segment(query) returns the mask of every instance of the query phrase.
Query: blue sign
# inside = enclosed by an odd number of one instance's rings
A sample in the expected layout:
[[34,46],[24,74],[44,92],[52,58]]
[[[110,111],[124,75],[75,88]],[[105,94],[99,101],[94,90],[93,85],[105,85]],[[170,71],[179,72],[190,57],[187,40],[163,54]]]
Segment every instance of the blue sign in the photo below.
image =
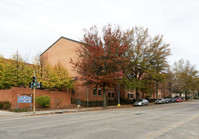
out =
[[32,97],[26,96],[22,96],[18,97],[18,103],[32,103]]
[[30,108],[31,110],[32,100],[32,96],[30,97],[25,95],[23,96],[18,96],[17,99],[17,109],[18,107],[18,103],[30,103]]

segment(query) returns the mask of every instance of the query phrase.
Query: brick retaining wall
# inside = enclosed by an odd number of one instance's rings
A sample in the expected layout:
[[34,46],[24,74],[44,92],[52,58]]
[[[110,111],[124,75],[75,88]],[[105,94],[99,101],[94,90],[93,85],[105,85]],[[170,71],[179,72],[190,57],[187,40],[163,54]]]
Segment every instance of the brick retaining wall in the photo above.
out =
[[[38,96],[45,95],[49,96],[51,99],[50,106],[51,108],[62,107],[66,107],[70,105],[71,103],[71,93],[66,92],[62,91],[52,91],[36,89],[36,97]],[[17,108],[17,94],[19,94],[19,96],[25,95],[29,95],[33,94],[33,89],[25,88],[20,88],[14,87],[8,90],[0,90],[0,101],[9,101],[11,104],[11,108]],[[19,108],[29,108],[30,106],[30,104],[26,103],[28,104],[23,103],[19,103]],[[37,104],[36,107],[38,107]]]

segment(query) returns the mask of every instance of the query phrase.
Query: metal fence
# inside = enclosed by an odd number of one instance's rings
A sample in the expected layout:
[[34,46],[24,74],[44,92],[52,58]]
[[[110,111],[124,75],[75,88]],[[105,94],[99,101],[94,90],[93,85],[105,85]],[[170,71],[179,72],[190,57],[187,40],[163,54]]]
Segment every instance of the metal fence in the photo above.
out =
[[[103,101],[88,101],[88,107],[92,107],[103,106]],[[137,100],[125,100],[121,98],[120,103],[121,104],[132,104]],[[119,104],[118,103],[118,101],[116,100],[108,100],[107,102],[107,106],[111,106]],[[85,107],[87,107],[87,101],[81,101],[81,105]],[[77,99],[72,99],[71,97],[71,104],[76,104],[77,103]],[[152,103],[155,102],[156,99],[146,99],[150,102],[148,103]]]
[[[103,101],[88,101],[88,107],[92,107],[103,106]],[[115,101],[112,101],[108,100],[107,103],[108,106],[117,105],[117,101],[113,100]],[[85,107],[87,107],[87,101],[81,101],[81,105]],[[71,104],[76,104],[77,103],[77,99],[71,99]]]

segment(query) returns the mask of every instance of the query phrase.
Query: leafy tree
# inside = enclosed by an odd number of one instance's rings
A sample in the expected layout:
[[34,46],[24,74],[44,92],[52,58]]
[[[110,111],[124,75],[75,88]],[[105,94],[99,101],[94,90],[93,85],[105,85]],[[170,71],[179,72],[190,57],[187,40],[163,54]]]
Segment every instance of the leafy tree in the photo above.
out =
[[69,77],[69,75],[66,69],[64,69],[62,65],[60,63],[54,66],[48,65],[50,64],[45,63],[45,61],[43,58],[42,60],[40,56],[36,56],[34,62],[35,66],[34,68],[36,72],[37,81],[42,82],[42,86],[45,88],[53,89],[57,89],[61,90],[69,88],[73,88],[74,86],[74,84],[71,77]]
[[155,48],[152,60],[151,61],[152,66],[149,71],[149,73],[152,78],[155,81],[156,85],[155,83],[156,89],[156,99],[158,99],[158,95],[159,83],[164,81],[165,80],[167,75],[166,72],[167,69],[169,65],[168,66],[167,58],[170,54],[170,50],[169,47],[168,49],[169,45],[164,43],[163,45],[163,37],[156,36],[153,41],[154,42],[156,43],[153,43],[153,47]]
[[15,71],[12,73],[14,73],[12,77],[14,82],[14,86],[18,87],[19,86],[21,85],[23,81],[22,81],[23,79],[21,78],[20,80],[20,77],[23,72],[22,73],[22,68],[24,64],[24,62],[22,58],[19,54],[17,50],[16,53],[10,58],[10,62],[11,66],[13,66],[12,70]]
[[191,65],[189,61],[185,61],[182,59],[180,60],[179,61],[174,63],[174,68],[173,68],[174,73],[174,77],[175,79],[173,91],[177,93],[180,93],[180,96],[182,93],[186,93],[185,94],[186,99],[190,93],[196,90],[197,90],[198,71],[195,68],[195,66]]
[[2,83],[3,77],[3,73],[4,67],[3,60],[4,59],[0,58],[0,89],[3,88],[3,81]]
[[68,73],[66,69],[64,69],[60,63],[58,64],[54,67],[54,69],[57,73],[57,78],[58,76],[56,88],[73,88],[74,86],[74,82],[73,84],[72,78],[70,78]]
[[139,90],[143,88],[145,86],[143,81],[142,79],[146,74],[150,74],[153,79],[157,81],[156,88],[158,87],[158,84],[162,77],[161,71],[163,71],[165,67],[166,63],[166,58],[169,54],[170,52],[168,48],[169,45],[163,43],[162,36],[156,36],[153,38],[151,38],[148,32],[148,29],[145,29],[141,27],[135,27],[130,30],[126,33],[128,34],[129,46],[127,54],[130,58],[130,62],[128,66],[126,71],[128,82],[132,82],[132,88],[136,88],[136,98],[139,98]]
[[[166,81],[168,86],[169,94],[171,94],[174,87],[174,80],[175,82],[173,71],[172,73],[171,68],[169,65],[166,72]],[[171,97],[173,96],[168,96]]]
[[12,64],[14,68],[14,77],[13,75],[14,79],[15,85],[17,87],[24,87],[28,86],[29,82],[32,80],[33,72],[33,65],[25,62],[25,60],[19,55],[18,50],[12,57],[10,60],[10,64]]
[[142,92],[142,98],[146,97],[145,96],[146,93],[146,96],[150,97],[155,91],[154,84],[155,86],[154,79],[153,81],[149,75],[145,75],[142,79],[143,85],[141,89],[140,89]]
[[33,73],[34,69],[36,71],[37,81],[43,82],[43,86],[47,88],[53,89],[57,89],[61,90],[67,88],[73,88],[73,84],[72,80],[69,76],[67,70],[66,70],[59,64],[53,67],[49,65],[46,64],[44,60],[37,56],[34,61],[34,65],[30,64],[24,62],[23,58],[16,52],[10,59],[0,58],[0,89],[8,89],[12,87],[25,87],[32,81]]
[[17,86],[16,77],[16,68],[14,64],[12,63],[15,63],[11,60],[5,59],[1,59],[1,82],[0,80],[1,84],[1,89],[6,89],[10,88],[14,86]]
[[33,69],[31,65],[24,62],[21,56],[20,56],[17,51],[16,54],[13,55],[12,58],[8,59],[2,58],[0,60],[0,89],[8,89],[12,87],[24,87],[28,86],[28,84],[31,80],[32,76],[31,74],[33,73]]
[[125,53],[127,49],[128,43],[126,43],[126,34],[123,33],[119,27],[114,28],[110,25],[108,25],[103,27],[102,33],[102,37],[99,36],[98,30],[95,26],[90,28],[90,30],[85,30],[85,33],[82,42],[82,46],[77,52],[78,60],[76,61],[70,60],[73,65],[75,69],[80,75],[84,85],[91,85],[102,86],[103,90],[103,105],[105,109],[107,107],[106,88],[117,84],[119,78],[123,76],[122,70],[127,60],[125,57]]
[[13,63],[7,60],[4,60],[3,76],[2,81],[1,79],[3,86],[2,84],[2,89],[6,89],[10,88],[14,86],[16,86],[16,81],[15,77],[16,67],[12,64]]

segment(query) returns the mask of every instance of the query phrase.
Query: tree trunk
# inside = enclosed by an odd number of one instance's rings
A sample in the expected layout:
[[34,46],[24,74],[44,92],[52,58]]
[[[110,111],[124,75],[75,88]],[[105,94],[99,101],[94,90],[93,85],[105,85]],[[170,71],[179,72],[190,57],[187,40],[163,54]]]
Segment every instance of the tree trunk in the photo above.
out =
[[144,98],[144,92],[142,92],[142,98]]
[[171,98],[172,97],[171,90],[169,87],[169,97]]
[[156,81],[156,99],[158,99],[158,93],[159,83],[160,82]]
[[188,97],[187,90],[183,91],[185,92],[185,98],[187,101]]
[[106,109],[107,107],[107,98],[105,86],[103,83],[103,108]]
[[139,90],[140,89],[136,88],[136,99],[139,99]]

